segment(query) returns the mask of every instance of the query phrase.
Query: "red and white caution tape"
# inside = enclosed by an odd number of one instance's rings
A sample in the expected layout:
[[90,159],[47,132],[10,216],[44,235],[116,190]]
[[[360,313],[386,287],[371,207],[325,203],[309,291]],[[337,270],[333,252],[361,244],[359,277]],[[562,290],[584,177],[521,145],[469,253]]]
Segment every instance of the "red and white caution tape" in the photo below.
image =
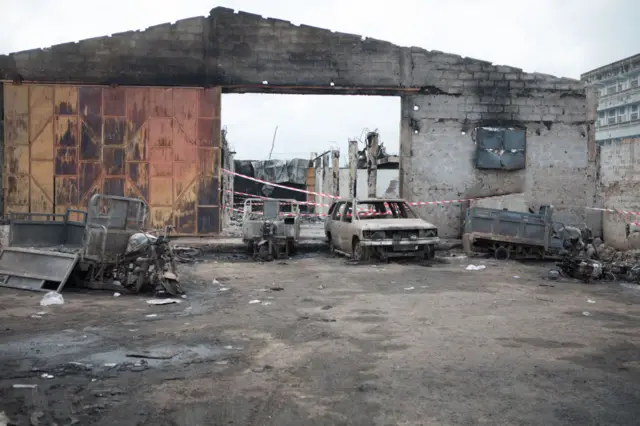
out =
[[294,188],[289,187],[275,183],[270,182],[259,179],[245,175],[240,174],[226,169],[221,169],[223,173],[231,174],[231,175],[240,177],[260,183],[275,187],[277,187],[294,191],[322,197],[334,199],[339,199],[340,197],[333,195],[320,193]]
[[[253,198],[257,198],[265,200],[271,200],[276,198],[274,198],[251,194],[238,191],[224,190],[226,192],[240,195]],[[306,205],[323,206],[328,207],[331,205],[330,204],[310,202],[306,201],[297,201],[298,204]],[[252,204],[261,204],[257,202],[256,202]],[[281,204],[290,204],[286,202],[285,202]]]

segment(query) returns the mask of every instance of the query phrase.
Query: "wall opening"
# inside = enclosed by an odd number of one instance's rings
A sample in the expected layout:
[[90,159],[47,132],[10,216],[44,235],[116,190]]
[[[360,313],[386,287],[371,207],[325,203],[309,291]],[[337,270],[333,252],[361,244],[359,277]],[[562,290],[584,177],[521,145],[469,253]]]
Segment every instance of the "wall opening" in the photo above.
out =
[[[339,166],[343,178],[348,174],[349,140],[358,139],[358,150],[365,149],[367,132],[377,131],[380,142],[389,156],[398,156],[400,149],[400,97],[386,96],[270,94],[229,94],[222,94],[222,127],[226,134],[230,152],[234,152],[234,163],[237,173],[257,176],[251,162],[262,162],[261,167],[269,160],[294,163],[299,168],[309,164],[312,159],[332,151],[339,151]],[[249,196],[240,193],[250,194],[262,197],[289,198],[307,201],[307,196],[300,192],[292,192],[236,177],[233,180],[234,200],[227,199],[227,211],[235,208],[236,214],[242,207],[242,200]],[[311,190],[310,182],[302,181],[299,175],[295,181],[285,182],[281,172],[279,176],[262,169],[261,174],[277,178],[279,184],[300,189]],[[331,199],[316,199],[316,203],[329,203]],[[308,209],[316,214],[323,210],[319,209]],[[333,161],[330,153],[327,161],[332,165]],[[310,175],[308,181],[315,180]],[[223,187],[223,193],[229,189]]]

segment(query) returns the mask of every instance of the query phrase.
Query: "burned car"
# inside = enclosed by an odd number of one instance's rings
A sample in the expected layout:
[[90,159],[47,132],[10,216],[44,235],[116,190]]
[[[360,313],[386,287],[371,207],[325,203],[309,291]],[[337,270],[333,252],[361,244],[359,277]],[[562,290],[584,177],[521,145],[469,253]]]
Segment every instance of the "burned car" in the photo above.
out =
[[372,255],[384,260],[394,257],[419,257],[425,259],[432,259],[435,254],[435,245],[439,241],[437,227],[419,217],[406,201],[401,199],[354,199],[352,200],[338,200],[331,205],[325,224],[325,230],[329,243],[331,251],[341,253],[351,257],[355,260],[368,260]]

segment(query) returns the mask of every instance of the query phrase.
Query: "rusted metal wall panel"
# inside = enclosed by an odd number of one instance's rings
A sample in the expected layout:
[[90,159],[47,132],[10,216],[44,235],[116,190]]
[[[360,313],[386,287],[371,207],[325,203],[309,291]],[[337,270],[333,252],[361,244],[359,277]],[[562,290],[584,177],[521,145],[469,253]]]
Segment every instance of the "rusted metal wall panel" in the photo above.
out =
[[150,226],[159,227],[169,224],[175,225],[178,235],[210,235],[220,231],[219,196],[220,168],[220,89],[117,87],[54,85],[17,85],[6,83],[4,87],[5,125],[5,156],[4,167],[5,215],[11,212],[63,213],[67,208],[84,208],[92,194],[99,192],[109,195],[129,196],[143,199],[150,206]]

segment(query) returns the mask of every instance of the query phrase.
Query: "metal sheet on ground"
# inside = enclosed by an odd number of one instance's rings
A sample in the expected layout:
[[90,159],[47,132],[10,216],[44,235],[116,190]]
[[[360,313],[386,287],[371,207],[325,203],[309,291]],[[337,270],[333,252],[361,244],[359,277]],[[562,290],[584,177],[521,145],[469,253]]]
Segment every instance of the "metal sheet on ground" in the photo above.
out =
[[52,251],[7,247],[0,252],[0,286],[27,290],[42,291],[61,291],[78,261],[78,254],[73,254],[56,252]]

